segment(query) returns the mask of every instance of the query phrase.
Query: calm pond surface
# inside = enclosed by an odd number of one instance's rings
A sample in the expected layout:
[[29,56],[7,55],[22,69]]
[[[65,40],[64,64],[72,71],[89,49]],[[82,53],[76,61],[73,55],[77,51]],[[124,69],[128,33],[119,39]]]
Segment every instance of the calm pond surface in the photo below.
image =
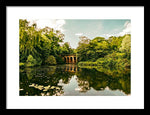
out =
[[43,66],[31,68],[28,68],[20,69],[20,86],[19,93],[20,91],[20,96],[126,96],[130,95],[131,84],[130,83],[130,71],[125,72],[121,73],[117,71],[113,72],[110,71],[106,72],[101,72],[101,69],[97,68],[81,68],[76,65],[70,64],[64,64],[66,65],[50,66]]

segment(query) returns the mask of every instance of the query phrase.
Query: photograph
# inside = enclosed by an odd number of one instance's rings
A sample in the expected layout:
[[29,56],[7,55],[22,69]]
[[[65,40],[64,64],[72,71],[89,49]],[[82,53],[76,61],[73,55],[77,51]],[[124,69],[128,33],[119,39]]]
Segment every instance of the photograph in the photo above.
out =
[[12,7],[8,6],[6,9],[7,34],[7,61],[6,94],[6,108],[9,109],[143,109],[144,107],[144,7],[141,6],[137,7],[121,7],[82,6],[48,6],[44,7],[36,6],[37,7],[29,6]]
[[131,94],[131,30],[131,19],[28,19],[18,19],[19,37],[19,87],[18,91],[20,96],[130,96]]

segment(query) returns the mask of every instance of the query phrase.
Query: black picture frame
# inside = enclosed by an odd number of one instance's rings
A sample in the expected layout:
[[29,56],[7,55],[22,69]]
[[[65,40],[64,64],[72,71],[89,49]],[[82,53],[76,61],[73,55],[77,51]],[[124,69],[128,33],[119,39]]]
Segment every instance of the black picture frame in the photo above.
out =
[[1,10],[1,21],[0,21],[2,26],[0,26],[1,30],[1,37],[3,41],[2,46],[1,44],[1,49],[3,49],[3,53],[0,55],[3,57],[1,61],[3,62],[3,65],[2,70],[3,74],[1,77],[1,82],[0,84],[2,89],[1,98],[1,104],[0,111],[2,112],[10,111],[10,112],[18,110],[16,111],[19,111],[24,113],[28,112],[32,112],[31,111],[30,109],[21,110],[23,109],[15,109],[15,110],[11,109],[6,109],[7,102],[6,97],[7,94],[6,93],[7,86],[6,82],[7,70],[7,60],[6,62],[7,54],[7,43],[6,45],[7,39],[7,31],[6,25],[7,27],[6,18],[7,20],[6,13],[6,7],[9,6],[51,6],[75,6],[73,7],[80,6],[111,6],[109,7],[116,6],[123,6],[121,7],[128,6],[144,6],[144,49],[144,109],[103,109],[72,109],[74,110],[68,109],[64,109],[66,110],[60,109],[48,109],[50,110],[44,109],[41,110],[33,109],[33,111],[41,112],[39,111],[49,111],[49,110],[56,113],[56,114],[59,112],[63,114],[64,113],[66,113],[66,111],[72,113],[72,111],[76,112],[77,113],[82,110],[86,110],[86,112],[93,112],[100,111],[108,113],[109,111],[112,115],[114,113],[115,115],[116,110],[118,114],[127,113],[129,114],[131,111],[134,112],[140,113],[141,112],[149,112],[149,96],[150,96],[148,92],[149,90],[148,84],[149,80],[149,76],[146,76],[146,70],[148,70],[149,69],[145,66],[149,63],[145,63],[145,60],[148,59],[148,54],[146,53],[146,49],[148,52],[148,47],[146,47],[146,45],[148,46],[148,43],[146,37],[150,38],[148,32],[150,30],[146,29],[149,25],[149,19],[148,14],[149,16],[149,11],[148,9],[150,4],[149,3],[144,1],[145,0],[133,1],[119,1],[121,2],[115,1],[102,1],[104,2],[98,1],[74,1],[70,1],[72,2],[66,1],[57,1],[53,2],[43,1],[38,2],[34,0],[17,1],[15,0],[5,0],[7,1],[2,0],[1,3],[0,12]]

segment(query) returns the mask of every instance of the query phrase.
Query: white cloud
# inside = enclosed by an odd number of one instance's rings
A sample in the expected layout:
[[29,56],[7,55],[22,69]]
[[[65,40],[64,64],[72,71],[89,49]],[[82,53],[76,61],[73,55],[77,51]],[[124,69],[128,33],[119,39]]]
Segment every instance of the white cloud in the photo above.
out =
[[63,26],[66,22],[64,22],[66,21],[62,19],[60,20],[56,20],[55,27],[56,30],[59,30],[63,32],[64,31]]
[[126,21],[124,25],[124,27],[128,27],[126,26],[131,22],[127,21]]
[[77,33],[74,35],[78,36],[82,36],[84,34],[82,33]]
[[42,28],[46,27],[46,26],[54,29],[55,30],[60,30],[62,33],[64,30],[63,25],[66,23],[65,20],[61,19],[55,20],[57,19],[38,19],[34,20],[31,19],[27,21],[30,21],[30,25],[31,24],[35,22],[37,24],[37,28]]
[[131,34],[131,23],[128,21],[126,21],[124,25],[124,29],[120,32],[118,33],[104,34],[103,35],[106,39],[112,36],[122,36],[126,34]]
[[126,21],[124,25],[124,27],[123,31],[118,34],[119,36],[123,36],[125,34],[130,34],[131,32],[131,23],[128,21]]
[[101,35],[103,36],[107,39],[112,36],[117,36],[117,34],[105,34]]

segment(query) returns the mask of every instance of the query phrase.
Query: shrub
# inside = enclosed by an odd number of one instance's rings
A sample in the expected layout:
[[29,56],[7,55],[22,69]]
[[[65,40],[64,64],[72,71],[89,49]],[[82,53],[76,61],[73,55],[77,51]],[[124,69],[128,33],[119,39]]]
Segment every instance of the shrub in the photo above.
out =
[[97,62],[92,62],[86,61],[88,62],[79,62],[78,65],[81,66],[97,66]]
[[32,55],[30,55],[27,57],[26,64],[25,63],[26,67],[32,67],[36,65],[37,63],[36,59],[34,59]]
[[104,60],[106,59],[103,58],[98,58],[100,59],[96,59],[98,60],[96,61],[98,66],[102,66],[104,64]]
[[49,65],[53,65],[57,64],[56,61],[55,57],[52,55],[48,56],[48,57],[45,61],[45,63]]
[[57,56],[56,59],[57,64],[65,64],[65,62],[61,56]]
[[26,65],[24,63],[20,62],[19,65],[20,67],[24,67]]
[[42,60],[40,58],[36,58],[36,65],[39,66],[42,64]]

